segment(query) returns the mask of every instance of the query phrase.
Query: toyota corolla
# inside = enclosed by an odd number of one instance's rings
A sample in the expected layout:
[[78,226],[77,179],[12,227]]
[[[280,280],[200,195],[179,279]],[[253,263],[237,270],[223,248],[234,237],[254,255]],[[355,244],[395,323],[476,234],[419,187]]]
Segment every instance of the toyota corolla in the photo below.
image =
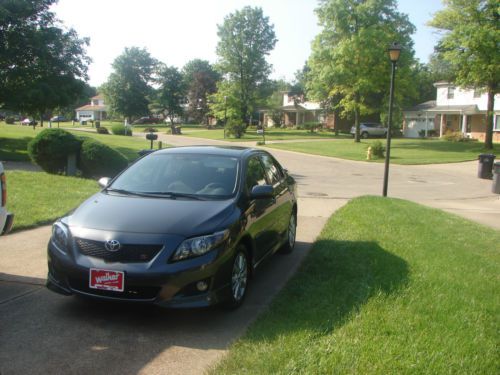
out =
[[234,147],[199,146],[166,149],[154,152],[140,159],[112,180],[103,177],[99,182],[102,190],[90,198],[68,215],[54,223],[48,247],[48,289],[66,295],[80,295],[102,299],[153,303],[167,307],[199,307],[222,303],[230,307],[238,307],[244,300],[252,274],[262,261],[277,251],[289,252],[294,248],[297,222],[297,198],[295,181],[269,153],[260,150]]

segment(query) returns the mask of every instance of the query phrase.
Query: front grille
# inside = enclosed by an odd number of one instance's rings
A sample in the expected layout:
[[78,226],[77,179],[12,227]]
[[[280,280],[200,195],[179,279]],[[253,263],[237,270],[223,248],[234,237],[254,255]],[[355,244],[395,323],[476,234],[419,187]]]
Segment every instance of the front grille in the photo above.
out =
[[112,252],[107,250],[104,245],[105,243],[101,241],[97,241],[79,238],[75,238],[78,250],[81,254],[102,259],[108,262],[134,263],[139,262],[148,262],[154,258],[163,247],[163,245],[152,245],[126,244],[122,245],[118,251]]
[[160,291],[161,287],[127,285],[127,281],[125,279],[125,286],[123,292],[110,291],[90,288],[88,280],[83,280],[72,278],[68,278],[70,288],[75,291],[98,296],[134,300],[154,300]]

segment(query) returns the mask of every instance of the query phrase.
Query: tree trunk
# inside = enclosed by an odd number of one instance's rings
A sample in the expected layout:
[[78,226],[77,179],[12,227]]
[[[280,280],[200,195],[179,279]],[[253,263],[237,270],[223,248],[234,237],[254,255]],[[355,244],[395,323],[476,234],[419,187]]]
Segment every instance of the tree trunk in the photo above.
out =
[[355,121],[355,142],[360,142],[360,126],[359,119],[360,115],[359,113],[359,109],[356,105],[354,113]]
[[493,89],[492,85],[488,85],[487,98],[488,96],[487,103],[487,112],[485,138],[485,149],[489,149],[489,150],[493,149],[493,136],[494,114],[494,99],[495,93]]

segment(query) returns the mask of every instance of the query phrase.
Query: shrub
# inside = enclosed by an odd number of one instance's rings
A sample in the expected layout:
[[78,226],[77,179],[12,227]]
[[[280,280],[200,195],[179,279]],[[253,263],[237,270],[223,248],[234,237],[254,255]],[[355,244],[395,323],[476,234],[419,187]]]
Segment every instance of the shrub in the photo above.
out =
[[90,138],[84,138],[81,147],[79,161],[79,167],[85,177],[114,177],[128,165],[128,160],[121,153],[98,141]]
[[[427,137],[434,137],[436,135],[436,131],[432,129],[429,129],[427,132]],[[420,129],[418,133],[421,138],[425,138],[425,131],[424,129]]]
[[370,146],[372,150],[372,157],[376,159],[385,157],[385,147],[381,141],[378,140],[374,142]]
[[96,127],[97,133],[102,134],[109,134],[108,128],[100,126],[102,127]]
[[256,145],[258,146],[265,145],[265,141],[257,141]]
[[448,131],[443,135],[443,139],[447,140],[445,141],[456,142],[466,142],[473,141],[475,140],[471,138],[467,138],[463,133],[459,132]]
[[301,128],[305,129],[312,133],[315,131],[317,131],[322,126],[320,123],[316,122],[307,122],[303,123]]
[[242,137],[246,130],[246,126],[234,120],[229,120],[227,124],[226,125],[226,134],[229,136],[233,136],[238,139]]
[[81,142],[79,139],[72,134],[62,129],[45,129],[36,136],[28,145],[28,153],[32,161],[41,167],[45,171],[49,173],[62,173],[66,169],[67,163],[67,159],[70,154],[77,154],[80,148]]
[[122,135],[131,136],[132,134],[132,129],[129,127],[125,127],[124,125],[120,124],[116,124],[112,125],[112,133],[115,135]]
[[12,117],[6,117],[5,122],[7,124],[15,124],[15,119]]
[[159,131],[156,128],[152,127],[146,127],[144,130],[144,132],[151,132],[149,133],[154,132],[152,133],[157,132]]

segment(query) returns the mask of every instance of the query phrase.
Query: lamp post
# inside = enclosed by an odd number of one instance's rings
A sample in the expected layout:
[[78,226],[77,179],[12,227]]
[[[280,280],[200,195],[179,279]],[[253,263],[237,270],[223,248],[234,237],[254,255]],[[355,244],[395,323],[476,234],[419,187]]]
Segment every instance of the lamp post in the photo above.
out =
[[393,101],[394,87],[395,76],[396,64],[400,56],[401,47],[396,41],[388,48],[389,56],[392,65],[389,103],[388,122],[387,135],[386,148],[385,165],[384,174],[383,191],[383,195],[385,198],[387,194],[389,171],[390,154],[391,138],[392,114]]
[[224,140],[226,137],[226,133],[227,115],[227,96],[224,96]]

